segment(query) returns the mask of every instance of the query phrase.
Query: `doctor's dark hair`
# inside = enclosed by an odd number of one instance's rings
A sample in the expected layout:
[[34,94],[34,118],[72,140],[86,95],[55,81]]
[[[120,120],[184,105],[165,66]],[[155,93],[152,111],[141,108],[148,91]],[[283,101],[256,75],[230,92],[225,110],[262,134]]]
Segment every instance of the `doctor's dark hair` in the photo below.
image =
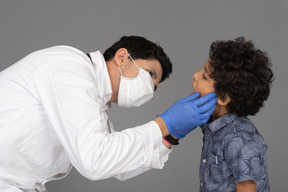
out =
[[163,48],[156,44],[148,40],[143,37],[137,36],[123,36],[120,40],[116,42],[109,48],[105,51],[103,55],[104,55],[105,61],[109,61],[114,57],[116,52],[121,48],[126,48],[133,59],[143,59],[147,60],[151,59],[155,59],[159,61],[162,67],[163,72],[162,73],[162,77],[160,81],[161,82],[168,78],[169,76],[172,72],[172,64],[169,58],[164,51]]
[[225,96],[229,96],[231,100],[227,106],[229,113],[233,113],[242,116],[255,115],[264,105],[264,101],[267,100],[270,93],[270,89],[273,79],[273,73],[271,69],[271,63],[270,59],[266,53],[254,47],[253,41],[247,41],[244,37],[240,37],[233,40],[223,41],[216,41],[211,44],[209,53],[211,70],[213,72],[208,76],[215,80],[214,86],[216,94],[219,98],[225,100]]

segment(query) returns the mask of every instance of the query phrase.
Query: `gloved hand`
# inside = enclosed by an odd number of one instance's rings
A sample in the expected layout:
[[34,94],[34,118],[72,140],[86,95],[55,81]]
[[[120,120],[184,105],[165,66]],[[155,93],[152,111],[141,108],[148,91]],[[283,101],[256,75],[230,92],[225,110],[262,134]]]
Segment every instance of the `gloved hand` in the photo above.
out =
[[198,98],[200,95],[200,93],[195,93],[185,98],[181,99],[176,102],[168,109],[164,113],[159,115],[165,122],[170,134],[180,139],[200,125],[206,123],[209,119],[216,107],[216,103],[217,99],[215,93],[210,93],[204,96],[205,97]]

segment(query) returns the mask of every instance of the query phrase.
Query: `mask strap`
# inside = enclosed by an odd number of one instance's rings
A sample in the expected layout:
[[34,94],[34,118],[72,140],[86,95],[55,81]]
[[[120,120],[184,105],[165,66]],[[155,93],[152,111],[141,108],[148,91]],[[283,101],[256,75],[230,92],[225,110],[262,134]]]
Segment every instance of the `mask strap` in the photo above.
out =
[[120,71],[121,76],[123,76],[123,75],[119,66],[118,64],[119,73]]
[[136,65],[138,69],[139,71],[139,68],[135,61],[134,60],[128,52],[128,55],[135,65]]

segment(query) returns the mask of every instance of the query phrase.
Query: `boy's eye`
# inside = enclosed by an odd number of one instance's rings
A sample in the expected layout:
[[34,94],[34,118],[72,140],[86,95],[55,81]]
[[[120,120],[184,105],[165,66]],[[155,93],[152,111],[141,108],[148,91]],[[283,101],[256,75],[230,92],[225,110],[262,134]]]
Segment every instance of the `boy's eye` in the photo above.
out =
[[207,79],[203,73],[202,75],[205,80]]

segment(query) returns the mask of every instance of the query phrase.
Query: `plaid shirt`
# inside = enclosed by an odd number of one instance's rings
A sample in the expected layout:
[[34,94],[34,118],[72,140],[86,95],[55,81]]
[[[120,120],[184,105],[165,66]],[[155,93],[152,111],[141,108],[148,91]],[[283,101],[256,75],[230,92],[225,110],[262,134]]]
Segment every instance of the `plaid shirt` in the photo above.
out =
[[200,167],[200,192],[232,192],[236,191],[236,184],[242,181],[249,180],[253,180],[257,185],[257,192],[269,192],[270,190],[267,167],[267,146],[264,140],[250,120],[248,118],[242,117],[232,114],[228,114],[212,122],[210,121],[202,126],[201,127],[203,133],[204,133]]

